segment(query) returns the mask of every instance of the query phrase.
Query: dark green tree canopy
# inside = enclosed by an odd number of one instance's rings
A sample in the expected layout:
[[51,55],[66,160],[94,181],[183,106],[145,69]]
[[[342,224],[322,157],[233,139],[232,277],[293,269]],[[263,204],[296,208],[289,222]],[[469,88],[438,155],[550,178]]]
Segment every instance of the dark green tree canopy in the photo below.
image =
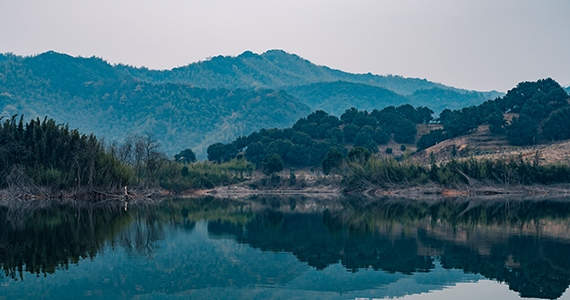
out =
[[208,156],[208,160],[213,161],[217,161],[218,163],[226,161],[229,161],[235,157],[239,151],[232,143],[228,144],[216,143],[209,146],[207,150]]
[[507,136],[511,144],[519,146],[530,145],[534,143],[537,136],[538,128],[536,123],[534,119],[522,113],[518,118],[513,118],[512,122],[507,128]]
[[321,164],[322,168],[324,174],[327,175],[336,170],[340,167],[343,161],[343,154],[337,148],[333,147],[328,150]]
[[273,153],[266,156],[263,160],[262,165],[262,169],[264,173],[264,174],[269,175],[268,176],[272,174],[277,173],[283,170],[283,161],[281,157],[277,154]]
[[184,163],[192,163],[196,162],[196,156],[193,150],[189,149],[184,149],[186,150],[183,150],[174,156],[174,159],[177,161]]
[[545,137],[551,140],[561,140],[570,139],[570,107],[567,107],[554,112],[549,117],[544,123],[542,129]]

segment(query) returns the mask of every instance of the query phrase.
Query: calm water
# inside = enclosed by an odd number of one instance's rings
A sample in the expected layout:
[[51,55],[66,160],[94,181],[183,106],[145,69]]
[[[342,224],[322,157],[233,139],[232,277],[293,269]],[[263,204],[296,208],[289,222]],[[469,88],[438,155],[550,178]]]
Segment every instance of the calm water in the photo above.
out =
[[363,299],[512,299],[527,298],[570,299],[567,289],[570,283],[570,205],[568,199],[429,199],[424,200],[392,199],[329,199],[257,197],[237,200],[208,198],[167,200],[159,203],[130,205],[126,211],[124,204],[22,203],[0,203],[0,299],[42,298],[47,299],[111,298],[160,299]]

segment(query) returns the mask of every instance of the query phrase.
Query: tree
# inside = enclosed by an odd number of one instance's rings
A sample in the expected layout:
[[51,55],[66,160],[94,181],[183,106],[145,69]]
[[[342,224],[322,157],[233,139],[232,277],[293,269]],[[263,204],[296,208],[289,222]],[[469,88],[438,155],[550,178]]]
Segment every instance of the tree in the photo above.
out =
[[237,148],[232,144],[228,144],[216,143],[211,145],[207,148],[208,160],[212,161],[216,161],[219,163],[233,159],[238,152],[239,152]]
[[273,153],[266,156],[263,160],[262,165],[262,169],[264,173],[265,174],[269,176],[275,173],[277,173],[283,170],[283,161],[281,157],[277,154]]
[[329,130],[328,130],[325,136],[325,138],[330,140],[334,142],[335,143],[342,144],[344,140],[344,135],[341,129],[337,128],[333,128]]
[[433,130],[428,133],[421,136],[417,143],[418,152],[419,151],[421,151],[439,143],[447,139],[448,139],[448,135],[441,129],[435,129],[437,130]]
[[414,107],[412,105],[408,104],[404,104],[400,106],[396,108],[396,109],[398,113],[399,114],[403,116],[407,119],[414,122],[415,123],[422,123],[416,121],[416,111]]
[[181,151],[177,154],[174,157],[175,160],[185,164],[192,163],[196,162],[196,156],[192,149],[186,149]]
[[343,123],[347,124],[352,123],[353,118],[357,115],[358,115],[358,111],[356,108],[352,107],[351,108],[346,110],[345,113],[342,114],[340,118]]
[[388,143],[389,139],[390,141],[390,136],[387,132],[380,128],[377,128],[371,135],[372,138],[377,144],[382,145]]
[[294,144],[299,145],[299,144],[304,145],[310,145],[313,143],[313,139],[306,133],[302,132],[298,132],[292,136],[291,140]]
[[356,147],[362,146],[366,145],[369,141],[372,141],[372,137],[367,133],[363,131],[359,131],[355,136],[353,145]]
[[347,155],[347,161],[354,162],[360,162],[360,163],[368,161],[369,158],[370,160],[371,155],[370,151],[367,149],[363,147],[357,147],[350,150]]
[[329,149],[321,163],[322,169],[324,174],[326,175],[330,174],[332,170],[338,169],[342,163],[343,159],[343,155],[342,154],[337,148],[334,147]]
[[348,143],[354,142],[353,141],[356,135],[359,130],[359,127],[355,125],[351,124],[347,124],[343,129],[344,136],[344,140]]
[[488,116],[487,121],[489,124],[489,128],[492,133],[497,134],[501,134],[505,132],[504,127],[506,123],[504,119],[503,114],[499,111],[495,111]]
[[293,145],[287,153],[285,157],[286,160],[288,164],[290,164],[298,166],[302,166],[307,165],[311,157],[310,156],[310,149],[308,146],[302,145]]
[[554,112],[550,116],[544,123],[542,129],[543,135],[547,138],[551,140],[561,140],[570,139],[570,108],[567,107]]
[[415,141],[415,137],[417,132],[416,125],[412,122],[406,119],[404,119],[399,122],[397,127],[394,132],[394,140],[399,143],[412,143]]
[[265,149],[264,145],[260,142],[256,142],[251,144],[247,147],[245,152],[245,156],[247,160],[253,163],[258,167],[262,160],[265,155]]
[[517,146],[528,145],[535,143],[535,139],[537,135],[538,129],[536,122],[530,117],[522,113],[518,118],[513,118],[512,122],[507,128],[507,137],[510,143]]
[[421,106],[416,108],[416,118],[415,122],[429,124],[433,119],[432,115],[434,111],[426,107]]

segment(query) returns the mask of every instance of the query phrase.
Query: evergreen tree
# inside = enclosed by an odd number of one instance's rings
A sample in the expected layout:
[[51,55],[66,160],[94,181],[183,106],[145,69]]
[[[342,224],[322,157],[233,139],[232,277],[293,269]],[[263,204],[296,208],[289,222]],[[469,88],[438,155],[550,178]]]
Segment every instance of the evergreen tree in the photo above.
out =
[[513,118],[512,122],[507,128],[507,137],[509,141],[512,145],[521,146],[534,144],[537,136],[538,128],[536,123],[534,119],[524,114],[520,114],[518,118]]
[[327,175],[329,174],[336,169],[338,169],[342,163],[343,159],[343,155],[342,154],[337,148],[334,147],[329,149],[321,163],[322,169],[324,174]]
[[283,170],[283,161],[281,157],[277,154],[273,153],[266,156],[263,160],[262,165],[262,169],[264,173],[265,174],[269,176],[275,173],[277,173]]

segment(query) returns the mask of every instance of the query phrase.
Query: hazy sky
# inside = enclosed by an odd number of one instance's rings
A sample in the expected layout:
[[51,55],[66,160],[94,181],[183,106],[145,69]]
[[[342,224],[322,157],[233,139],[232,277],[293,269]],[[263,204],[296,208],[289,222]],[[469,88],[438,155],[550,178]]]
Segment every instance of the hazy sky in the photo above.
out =
[[246,50],[261,53],[271,49],[280,49],[296,54],[317,64],[356,73],[390,74],[422,78],[461,88],[506,91],[521,81],[552,77],[564,86],[570,84],[570,0],[529,1],[523,0],[431,1],[377,0],[372,1],[248,0],[244,1],[214,0],[0,0],[0,53],[9,52],[21,55],[30,55],[52,50],[73,55],[101,57],[111,63],[123,63],[157,69],[168,69],[222,54],[235,56]]

